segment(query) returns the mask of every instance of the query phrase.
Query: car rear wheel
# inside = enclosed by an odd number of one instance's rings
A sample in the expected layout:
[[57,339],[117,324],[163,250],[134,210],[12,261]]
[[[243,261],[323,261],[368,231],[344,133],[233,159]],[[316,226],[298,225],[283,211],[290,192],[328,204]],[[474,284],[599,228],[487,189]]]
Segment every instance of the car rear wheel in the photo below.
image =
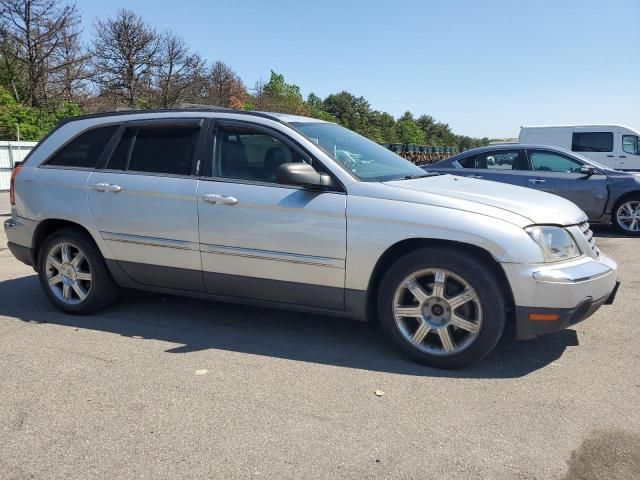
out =
[[378,297],[378,311],[382,328],[386,335],[409,356],[420,363],[441,368],[460,368],[479,361],[492,351],[502,335],[506,317],[506,304],[504,294],[491,268],[483,261],[472,256],[462,256],[459,251],[446,248],[424,248],[410,253],[401,258],[386,272],[380,285]]
[[614,227],[620,232],[626,235],[635,236],[640,236],[640,195],[633,195],[620,201],[614,209],[612,222]]
[[103,258],[95,244],[86,234],[74,229],[62,229],[51,234],[43,243],[38,259],[38,272],[41,285],[51,302],[60,309],[68,313],[81,314],[86,314],[94,312],[108,306],[116,297],[118,288],[110,274]]

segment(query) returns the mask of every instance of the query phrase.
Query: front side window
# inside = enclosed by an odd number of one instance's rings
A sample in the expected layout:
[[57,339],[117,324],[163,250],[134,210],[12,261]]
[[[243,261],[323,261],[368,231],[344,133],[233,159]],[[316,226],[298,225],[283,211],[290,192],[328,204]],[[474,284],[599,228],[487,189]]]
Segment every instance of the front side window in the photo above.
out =
[[640,137],[633,135],[622,135],[623,142],[622,143],[624,152],[634,155],[640,155]]
[[221,125],[217,128],[215,153],[214,176],[234,179],[273,183],[277,182],[276,173],[279,166],[286,163],[299,163],[308,160],[297,151],[264,130],[250,126],[226,125]]
[[428,173],[398,155],[374,142],[352,131],[338,125],[330,123],[300,122],[292,122],[294,126],[311,141],[320,147],[339,165],[361,181],[378,182],[424,176],[428,176]]
[[108,126],[110,127],[95,128],[80,135],[56,153],[46,164],[49,165],[72,167],[93,168],[96,164],[102,152],[111,138],[118,128],[117,126]]
[[529,157],[534,171],[543,172],[580,173],[582,163],[568,157],[553,152],[537,151],[529,151]]
[[613,151],[613,132],[574,132],[572,139],[572,151],[583,152],[609,152]]
[[458,162],[463,168],[479,169],[496,170],[500,171],[507,170],[529,170],[526,158],[521,150],[499,150],[485,152],[472,156],[464,158]]

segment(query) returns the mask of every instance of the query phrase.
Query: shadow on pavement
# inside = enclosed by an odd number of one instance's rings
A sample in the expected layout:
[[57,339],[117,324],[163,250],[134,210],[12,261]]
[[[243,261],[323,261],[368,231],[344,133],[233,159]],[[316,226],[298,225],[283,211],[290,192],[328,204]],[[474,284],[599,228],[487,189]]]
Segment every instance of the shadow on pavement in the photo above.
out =
[[591,228],[596,238],[633,238],[633,237],[619,233],[612,225],[608,224],[591,224]]
[[561,357],[567,347],[579,345],[575,331],[567,330],[525,342],[513,342],[503,341],[489,357],[479,364],[463,370],[447,371],[428,368],[409,361],[387,343],[378,329],[371,325],[354,321],[301,313],[260,308],[143,292],[123,291],[118,302],[110,308],[94,316],[77,316],[62,314],[51,305],[42,292],[36,275],[0,282],[0,315],[13,317],[28,322],[45,323],[102,331],[129,337],[162,340],[180,345],[169,349],[167,353],[177,354],[210,349],[218,349],[328,365],[417,376],[464,378],[508,378],[521,377],[550,364]]

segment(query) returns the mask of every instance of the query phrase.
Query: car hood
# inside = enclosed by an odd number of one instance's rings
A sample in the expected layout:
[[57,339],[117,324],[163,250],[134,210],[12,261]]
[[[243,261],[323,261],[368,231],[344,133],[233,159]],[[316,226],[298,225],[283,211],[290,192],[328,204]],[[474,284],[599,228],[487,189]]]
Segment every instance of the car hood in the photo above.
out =
[[473,179],[449,175],[438,175],[429,177],[407,180],[398,180],[375,184],[362,182],[358,184],[364,190],[370,189],[373,196],[396,200],[468,211],[504,220],[522,227],[533,224],[576,225],[588,219],[581,209],[571,202],[558,196],[535,190],[492,181]]

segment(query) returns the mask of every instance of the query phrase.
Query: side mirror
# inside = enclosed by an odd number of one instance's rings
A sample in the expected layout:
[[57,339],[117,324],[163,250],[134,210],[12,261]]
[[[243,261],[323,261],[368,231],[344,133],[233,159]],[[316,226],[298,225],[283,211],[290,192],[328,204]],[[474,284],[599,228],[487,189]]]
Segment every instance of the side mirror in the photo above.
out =
[[580,172],[581,174],[586,176],[589,177],[595,174],[596,173],[596,169],[593,166],[583,165],[580,170]]
[[329,175],[317,172],[312,166],[303,162],[299,163],[286,163],[279,166],[276,172],[276,179],[279,184],[313,187],[322,188],[330,187],[333,181]]

